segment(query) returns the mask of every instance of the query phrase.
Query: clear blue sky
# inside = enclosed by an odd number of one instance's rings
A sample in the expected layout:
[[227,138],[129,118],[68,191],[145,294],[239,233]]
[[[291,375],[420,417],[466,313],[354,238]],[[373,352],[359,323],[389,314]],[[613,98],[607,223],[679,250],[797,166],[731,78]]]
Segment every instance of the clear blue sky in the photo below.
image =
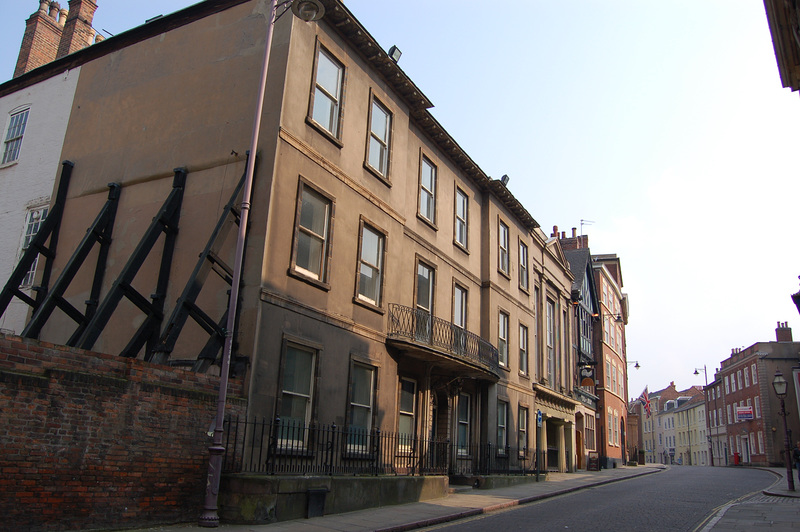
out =
[[[629,394],[635,398],[647,384],[652,391],[675,381],[680,389],[704,381],[691,373],[706,364],[710,376],[732,349],[774,339],[775,323],[787,320],[800,340],[800,319],[788,296],[800,288],[800,240],[798,236],[800,97],[781,87],[762,0],[675,0],[668,2],[585,0],[581,2],[514,0],[503,2],[404,0],[345,0],[347,6],[385,49],[395,44],[404,52],[399,64],[434,103],[433,114],[488,175],[510,175],[509,188],[549,233],[554,225],[568,232],[583,219],[595,222],[584,227],[594,253],[617,253],[622,261],[624,289],[629,295],[628,358],[642,365],[629,373]],[[99,1],[94,26],[116,35],[158,14],[166,14],[195,3],[184,0]],[[0,78],[11,77],[27,17],[38,8],[38,0],[14,0],[0,21]]]

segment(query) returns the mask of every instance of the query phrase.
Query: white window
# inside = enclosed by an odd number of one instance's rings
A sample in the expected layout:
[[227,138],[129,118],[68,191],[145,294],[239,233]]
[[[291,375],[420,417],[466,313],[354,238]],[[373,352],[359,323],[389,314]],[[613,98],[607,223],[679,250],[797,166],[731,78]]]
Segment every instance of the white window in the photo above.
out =
[[528,408],[520,406],[518,410],[518,449],[521,456],[528,447]]
[[[48,214],[49,210],[48,205],[35,208],[29,209],[26,214],[25,230],[21,247],[21,254],[25,252],[40,229]],[[34,281],[36,268],[38,263],[38,254],[19,286],[28,287],[32,285]]]
[[456,243],[465,249],[468,247],[468,195],[459,188],[456,189],[455,206],[455,218],[454,239]]
[[763,454],[764,452],[764,438],[763,433],[762,431],[758,431],[757,435],[758,439],[758,454]]
[[524,242],[520,241],[519,244],[519,281],[520,287],[526,291],[528,290],[529,283],[528,274],[528,246]]
[[742,382],[742,372],[743,371],[739,370],[737,372],[737,381],[738,389],[743,389]]
[[358,299],[377,306],[381,305],[382,273],[385,237],[381,233],[367,225],[362,223],[361,247],[359,255],[359,278],[357,294]]
[[755,363],[751,365],[751,368],[752,382],[754,385],[757,384],[757,376],[756,365]]
[[400,381],[400,391],[398,425],[399,449],[406,452],[411,450],[415,433],[416,401],[416,382],[409,379],[402,378]]
[[370,167],[382,177],[387,178],[389,167],[390,145],[392,114],[382,104],[375,99],[373,99],[371,107],[370,118],[370,132],[369,137],[367,162]]
[[470,429],[471,413],[470,396],[466,394],[461,393],[458,398],[457,415],[457,453],[460,455],[466,455],[470,454],[471,433]]
[[595,443],[595,429],[596,431],[595,419],[593,415],[589,415],[584,417],[585,427],[585,438],[584,436],[585,444],[585,448],[588,450],[593,450],[596,448]]
[[507,440],[508,409],[508,403],[504,401],[498,400],[497,411],[497,452],[500,454],[505,454],[508,441]]
[[508,366],[508,344],[509,322],[509,316],[504,312],[500,311],[498,317],[498,352],[499,362],[501,366]]
[[295,271],[313,279],[324,282],[327,276],[327,268],[332,217],[332,201],[306,184],[301,182],[301,187],[296,219],[296,244],[294,266]]
[[760,398],[759,396],[755,396],[754,401],[754,415],[757,419],[761,417],[760,402]]
[[419,198],[419,214],[426,220],[432,223],[436,222],[435,218],[437,175],[437,167],[423,155],[421,165],[420,185]]
[[724,377],[725,391],[726,395],[730,393],[729,381],[729,377],[727,376]]
[[749,387],[750,385],[749,373],[747,369],[748,368],[745,368],[743,373],[744,379],[744,385],[745,387]]
[[422,262],[418,262],[417,269],[417,286],[416,303],[417,307],[416,318],[416,332],[418,341],[430,342],[432,329],[432,316],[434,297],[434,288],[435,272],[433,268]]
[[546,303],[547,347],[547,376],[548,384],[552,389],[555,385],[555,339],[556,335],[555,326],[555,305],[549,298]]
[[350,450],[363,450],[367,448],[369,435],[372,428],[372,420],[375,374],[375,368],[360,364],[353,364],[351,368],[350,385],[350,414],[348,434],[348,443]]
[[500,221],[498,225],[498,266],[499,270],[507,275],[510,274],[509,249],[509,227],[504,222]]
[[524,375],[528,375],[528,327],[522,324],[519,324],[519,372]]
[[11,163],[19,158],[20,151],[30,109],[25,109],[11,114],[9,123],[4,142],[4,150],[1,164]]
[[731,393],[736,392],[737,388],[736,375],[732,373],[730,376]]
[[453,311],[453,324],[462,329],[466,329],[467,315],[467,290],[460,285],[456,284],[454,286]]
[[338,139],[340,135],[341,116],[344,74],[344,67],[327,51],[320,47],[317,56],[315,78],[315,85],[311,105],[311,120],[333,136]]
[[310,423],[312,400],[314,388],[314,371],[316,354],[314,350],[288,343],[285,348],[280,411],[280,434],[279,439],[281,446],[301,447],[305,445],[308,425]]
[[733,420],[732,419],[731,411],[732,412],[730,403],[729,405],[725,405],[727,406],[727,410],[726,414],[727,418],[727,424],[732,424]]

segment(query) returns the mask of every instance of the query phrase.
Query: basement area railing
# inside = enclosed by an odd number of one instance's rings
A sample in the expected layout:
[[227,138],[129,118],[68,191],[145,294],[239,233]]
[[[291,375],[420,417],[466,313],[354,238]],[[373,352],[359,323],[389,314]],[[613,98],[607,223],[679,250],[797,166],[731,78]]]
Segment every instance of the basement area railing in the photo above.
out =
[[225,421],[224,438],[225,453],[222,471],[229,473],[257,473],[275,475],[445,475],[458,476],[535,474],[534,449],[506,447],[499,448],[491,443],[455,444],[447,440],[426,439],[403,433],[315,424],[305,425],[279,419],[254,421],[232,418]]

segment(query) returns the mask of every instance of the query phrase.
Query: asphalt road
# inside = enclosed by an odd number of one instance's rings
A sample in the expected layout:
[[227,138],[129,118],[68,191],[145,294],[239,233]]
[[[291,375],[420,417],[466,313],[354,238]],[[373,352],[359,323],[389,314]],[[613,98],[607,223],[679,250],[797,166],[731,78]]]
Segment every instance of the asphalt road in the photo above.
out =
[[775,476],[766,471],[741,468],[682,467],[674,466],[664,472],[589,489],[518,507],[502,512],[456,522],[446,526],[432,527],[424,530],[481,531],[498,531],[507,532],[521,530],[585,532],[659,532],[692,531],[698,528],[719,506],[766,488],[775,481]]

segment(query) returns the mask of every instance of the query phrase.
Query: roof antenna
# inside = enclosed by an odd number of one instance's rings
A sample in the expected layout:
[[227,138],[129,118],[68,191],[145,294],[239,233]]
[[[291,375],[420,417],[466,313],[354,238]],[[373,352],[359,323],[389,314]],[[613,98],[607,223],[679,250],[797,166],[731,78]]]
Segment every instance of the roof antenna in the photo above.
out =
[[580,221],[581,231],[581,236],[583,236],[583,226],[586,225],[591,225],[595,223],[594,221],[581,219]]

